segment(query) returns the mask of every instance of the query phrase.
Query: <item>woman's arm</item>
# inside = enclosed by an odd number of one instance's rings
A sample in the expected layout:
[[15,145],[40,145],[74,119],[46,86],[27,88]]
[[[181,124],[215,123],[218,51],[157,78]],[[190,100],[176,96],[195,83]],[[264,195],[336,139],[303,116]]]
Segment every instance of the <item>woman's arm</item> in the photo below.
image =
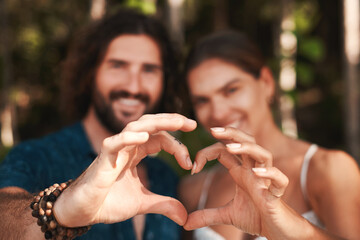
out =
[[360,179],[359,168],[354,159],[344,152],[338,151],[321,150],[311,162],[309,168],[307,186],[310,203],[317,214],[325,225],[326,229],[335,234],[350,239],[360,239]]

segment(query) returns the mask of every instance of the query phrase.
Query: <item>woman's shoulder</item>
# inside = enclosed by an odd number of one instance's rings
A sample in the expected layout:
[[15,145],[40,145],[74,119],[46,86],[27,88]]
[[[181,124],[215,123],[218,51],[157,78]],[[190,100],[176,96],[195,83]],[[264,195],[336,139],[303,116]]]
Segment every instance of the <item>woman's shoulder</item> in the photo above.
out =
[[328,149],[320,147],[313,157],[309,165],[308,175],[307,177],[310,184],[310,189],[317,192],[321,192],[321,190],[335,188],[340,188],[344,185],[351,184],[352,181],[359,181],[359,167],[355,160],[351,156],[345,152],[340,150],[336,150]]
[[319,147],[317,151],[314,155],[312,160],[311,160],[309,169],[309,173],[313,172],[313,175],[318,176],[319,174],[323,177],[327,175],[331,175],[334,174],[335,176],[344,172],[344,170],[357,171],[358,173],[358,166],[355,160],[347,153],[341,150],[336,150]]

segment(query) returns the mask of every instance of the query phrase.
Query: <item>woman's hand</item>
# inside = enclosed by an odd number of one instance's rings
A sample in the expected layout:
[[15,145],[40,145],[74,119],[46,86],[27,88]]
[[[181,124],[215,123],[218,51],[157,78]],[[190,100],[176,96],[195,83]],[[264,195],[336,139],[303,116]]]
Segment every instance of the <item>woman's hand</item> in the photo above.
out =
[[232,201],[220,208],[199,210],[190,214],[184,228],[189,230],[215,224],[231,224],[250,234],[263,235],[267,235],[268,228],[272,227],[273,223],[282,220],[281,216],[282,202],[280,198],[283,194],[288,183],[288,178],[276,168],[272,167],[272,156],[268,151],[257,145],[252,137],[240,131],[233,128],[214,128],[211,133],[214,137],[228,144],[217,143],[200,151],[197,155],[194,163],[193,172],[199,172],[203,167],[207,160],[216,159],[228,169],[231,176],[236,184],[236,192]]
[[178,114],[158,114],[154,115],[145,115],[136,121],[129,123],[121,133],[105,139],[99,155],[80,177],[73,182],[59,197],[54,207],[54,214],[61,225],[70,227],[83,226],[98,223],[111,223],[123,221],[139,214],[154,213],[163,214],[182,226],[187,218],[187,213],[184,207],[178,200],[168,197],[155,194],[144,187],[138,176],[136,166],[146,155],[156,153],[163,149],[169,153],[174,155],[180,166],[186,169],[191,169],[192,165],[187,148],[165,131],[193,131],[196,127],[196,122]]

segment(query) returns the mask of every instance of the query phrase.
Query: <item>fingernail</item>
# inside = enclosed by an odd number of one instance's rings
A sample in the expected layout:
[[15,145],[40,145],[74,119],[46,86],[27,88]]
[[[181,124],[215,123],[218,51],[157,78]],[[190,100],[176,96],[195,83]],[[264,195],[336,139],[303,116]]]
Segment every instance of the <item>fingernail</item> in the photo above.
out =
[[237,149],[241,147],[241,144],[239,143],[230,143],[225,145],[227,146],[226,147],[233,149]]
[[191,176],[192,175],[194,174],[196,170],[197,164],[198,163],[194,162],[193,165],[191,172]]
[[189,156],[188,156],[186,160],[187,166],[188,168],[192,168],[193,165],[191,160]]
[[209,129],[211,129],[211,131],[219,133],[220,132],[224,132],[225,130],[225,128],[219,127],[214,127]]
[[263,173],[267,171],[267,169],[265,168],[252,168],[252,169],[254,172]]
[[187,119],[186,118],[187,124],[194,124],[195,123],[196,125],[196,121],[191,119]]

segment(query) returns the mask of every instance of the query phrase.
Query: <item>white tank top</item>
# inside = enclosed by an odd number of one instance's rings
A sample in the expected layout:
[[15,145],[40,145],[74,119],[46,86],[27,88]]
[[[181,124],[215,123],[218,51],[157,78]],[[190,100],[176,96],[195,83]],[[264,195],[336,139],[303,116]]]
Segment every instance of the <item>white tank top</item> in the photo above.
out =
[[[207,173],[203,186],[197,208],[199,210],[204,208],[207,201],[209,189],[214,176],[218,168],[218,167],[215,166]],[[195,229],[194,232],[194,239],[197,240],[225,240],[225,238],[221,235],[209,227],[202,227],[204,228]]]

